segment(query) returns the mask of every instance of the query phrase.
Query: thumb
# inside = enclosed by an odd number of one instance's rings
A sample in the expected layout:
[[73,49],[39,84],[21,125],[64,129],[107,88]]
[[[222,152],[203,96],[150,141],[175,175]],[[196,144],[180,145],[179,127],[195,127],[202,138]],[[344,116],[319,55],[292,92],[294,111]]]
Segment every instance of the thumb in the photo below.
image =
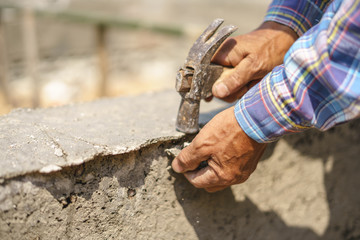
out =
[[250,81],[251,81],[253,76],[249,62],[245,59],[239,63],[235,68],[224,68],[224,70],[222,74],[219,78],[214,84],[212,90],[214,96],[220,98],[224,98],[238,91]]
[[200,164],[202,162],[208,159],[208,156],[202,155],[199,154],[200,151],[195,151],[194,144],[195,143],[191,143],[188,147],[184,148],[177,157],[173,160],[172,164],[172,168],[175,172],[179,173],[183,173],[189,171],[195,170]]

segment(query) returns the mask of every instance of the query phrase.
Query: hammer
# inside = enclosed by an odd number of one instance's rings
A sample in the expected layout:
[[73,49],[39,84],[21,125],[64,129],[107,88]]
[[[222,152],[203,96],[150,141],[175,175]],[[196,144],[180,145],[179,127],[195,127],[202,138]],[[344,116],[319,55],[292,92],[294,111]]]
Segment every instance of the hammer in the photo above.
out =
[[237,27],[230,25],[224,27],[217,31],[224,20],[222,19],[215,19],[205,30],[195,42],[190,50],[183,66],[179,70],[176,77],[176,89],[182,97],[177,117],[176,126],[176,130],[189,134],[193,134],[199,132],[199,116],[200,100],[205,99],[212,96],[212,87],[215,82],[220,76],[224,70],[223,66],[212,64],[211,59],[217,50],[227,37],[237,30]]

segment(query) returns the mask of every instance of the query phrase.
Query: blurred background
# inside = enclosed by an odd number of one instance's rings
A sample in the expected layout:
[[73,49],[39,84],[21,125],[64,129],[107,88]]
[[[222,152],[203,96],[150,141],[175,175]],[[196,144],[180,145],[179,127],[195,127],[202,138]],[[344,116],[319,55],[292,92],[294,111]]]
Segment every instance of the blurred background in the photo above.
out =
[[14,108],[27,107],[31,108],[57,106],[77,102],[89,101],[101,97],[111,97],[174,88],[176,70],[182,65],[193,42],[209,23],[216,18],[225,18],[225,24],[233,24],[240,27],[236,34],[249,32],[261,23],[270,1],[265,0],[124,0],[0,0],[0,114],[6,114]]

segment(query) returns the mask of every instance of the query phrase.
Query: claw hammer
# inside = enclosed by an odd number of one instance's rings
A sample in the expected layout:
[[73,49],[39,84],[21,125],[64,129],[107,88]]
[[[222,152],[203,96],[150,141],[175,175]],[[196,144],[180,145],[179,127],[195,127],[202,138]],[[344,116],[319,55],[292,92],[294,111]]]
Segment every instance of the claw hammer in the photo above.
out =
[[219,78],[225,67],[211,63],[211,59],[217,50],[227,37],[237,30],[237,27],[230,25],[224,27],[217,31],[225,20],[221,19],[215,19],[205,30],[195,42],[190,50],[183,66],[179,70],[176,77],[176,90],[182,96],[176,122],[176,130],[189,134],[193,134],[199,132],[199,116],[200,100],[212,96],[212,87],[215,81]]

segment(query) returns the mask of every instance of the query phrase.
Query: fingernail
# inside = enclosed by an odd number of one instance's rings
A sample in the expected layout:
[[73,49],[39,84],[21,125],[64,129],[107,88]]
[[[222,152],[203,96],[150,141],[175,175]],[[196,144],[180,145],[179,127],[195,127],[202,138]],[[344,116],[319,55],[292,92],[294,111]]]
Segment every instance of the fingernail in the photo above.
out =
[[222,98],[228,96],[230,93],[227,87],[224,83],[220,83],[216,85],[215,88],[216,93],[218,97]]

